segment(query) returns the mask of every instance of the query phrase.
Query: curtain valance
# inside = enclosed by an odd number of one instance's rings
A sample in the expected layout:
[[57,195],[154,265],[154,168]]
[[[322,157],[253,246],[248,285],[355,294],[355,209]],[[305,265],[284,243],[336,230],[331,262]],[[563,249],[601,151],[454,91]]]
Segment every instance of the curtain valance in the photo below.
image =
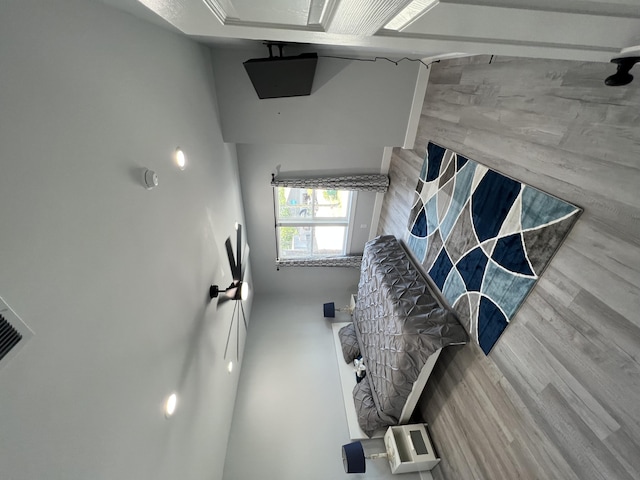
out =
[[345,255],[343,256],[319,257],[313,257],[290,259],[280,259],[276,260],[276,267],[333,267],[360,268],[362,260],[362,255]]
[[389,186],[389,176],[381,174],[362,174],[358,175],[330,176],[310,178],[287,178],[283,179],[272,176],[271,185],[275,187],[282,186],[282,187],[299,188],[324,189],[360,191],[373,191],[383,193],[387,191]]

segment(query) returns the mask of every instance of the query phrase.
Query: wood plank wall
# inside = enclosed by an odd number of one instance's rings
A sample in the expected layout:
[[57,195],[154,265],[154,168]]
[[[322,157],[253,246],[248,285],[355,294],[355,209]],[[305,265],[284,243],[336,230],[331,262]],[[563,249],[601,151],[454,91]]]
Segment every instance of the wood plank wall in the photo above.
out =
[[602,81],[616,70],[612,64],[581,63],[482,56],[439,63],[433,66],[422,113],[417,140],[413,150],[395,149],[390,168],[391,188],[385,197],[379,231],[406,238],[406,221],[427,142],[431,140],[501,172],[582,207],[585,211],[527,300],[487,358],[476,345],[446,348],[419,403],[419,412],[430,425],[436,446],[444,460],[433,472],[434,478],[451,480],[536,478],[543,479],[640,479],[640,65],[635,67],[636,81],[627,87],[605,87]]

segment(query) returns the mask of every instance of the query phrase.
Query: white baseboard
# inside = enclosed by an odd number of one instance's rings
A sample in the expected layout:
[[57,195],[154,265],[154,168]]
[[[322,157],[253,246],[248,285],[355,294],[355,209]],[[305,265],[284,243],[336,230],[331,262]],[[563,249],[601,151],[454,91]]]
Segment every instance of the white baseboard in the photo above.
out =
[[[376,196],[373,209],[371,225],[370,228],[369,241],[377,236],[377,231],[385,193],[376,193]],[[389,170],[393,148],[384,146],[380,172],[382,174],[388,174]]]
[[414,145],[417,134],[418,126],[420,119],[430,73],[430,69],[423,65],[420,65],[416,82],[413,99],[408,121],[403,148],[408,149],[412,149]]

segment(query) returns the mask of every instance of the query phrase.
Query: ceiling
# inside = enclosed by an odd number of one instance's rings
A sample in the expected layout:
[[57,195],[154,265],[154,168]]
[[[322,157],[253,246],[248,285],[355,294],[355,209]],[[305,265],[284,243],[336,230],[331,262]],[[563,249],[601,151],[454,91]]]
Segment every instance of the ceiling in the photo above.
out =
[[640,12],[636,0],[541,0],[534,2],[523,0],[267,0],[258,2],[251,0],[102,0],[107,3],[148,18],[150,11],[157,15],[156,22],[161,21],[185,34],[208,43],[219,43],[235,39],[261,40],[318,44],[335,50],[430,57],[458,52],[470,54],[491,54],[598,61],[608,61],[622,49],[640,43]]

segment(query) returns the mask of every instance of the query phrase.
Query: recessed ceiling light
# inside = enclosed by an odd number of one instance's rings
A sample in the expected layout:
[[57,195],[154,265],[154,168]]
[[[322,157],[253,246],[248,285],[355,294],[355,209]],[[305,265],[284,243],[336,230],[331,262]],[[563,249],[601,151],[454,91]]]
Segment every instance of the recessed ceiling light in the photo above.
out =
[[240,287],[241,289],[240,294],[242,301],[247,300],[250,291],[248,283],[244,282],[243,282]]
[[227,366],[227,369],[229,373],[231,373],[233,369],[233,363],[234,362],[230,361]]
[[165,403],[165,415],[167,418],[171,416],[175,411],[177,404],[177,395],[174,391],[174,393],[170,394]]
[[176,164],[180,170],[184,170],[186,166],[186,156],[182,150],[178,147],[179,148],[176,148],[174,156]]

